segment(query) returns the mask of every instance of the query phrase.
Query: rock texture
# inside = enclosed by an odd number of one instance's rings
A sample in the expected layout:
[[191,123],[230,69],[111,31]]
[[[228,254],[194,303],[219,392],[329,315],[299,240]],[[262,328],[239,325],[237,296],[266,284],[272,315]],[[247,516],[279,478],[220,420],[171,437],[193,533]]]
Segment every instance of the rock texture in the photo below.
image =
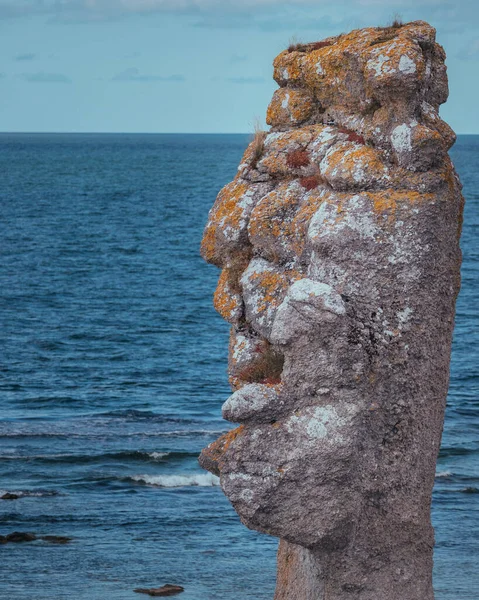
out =
[[221,477],[221,486],[246,526],[280,538],[276,600],[432,600],[432,555],[434,540],[430,519],[430,504],[445,409],[455,302],[460,284],[460,236],[463,205],[459,181],[447,152],[456,137],[437,111],[448,95],[444,50],[435,41],[435,30],[423,21],[400,26],[358,30],[316,43],[291,47],[274,60],[274,77],[279,85],[266,114],[271,131],[256,137],[247,149],[234,180],[221,191],[210,213],[202,244],[202,257],[222,269],[215,297],[215,308],[232,325],[229,358],[230,379],[234,392],[223,406],[224,417],[241,425],[206,448],[199,459],[202,466]]

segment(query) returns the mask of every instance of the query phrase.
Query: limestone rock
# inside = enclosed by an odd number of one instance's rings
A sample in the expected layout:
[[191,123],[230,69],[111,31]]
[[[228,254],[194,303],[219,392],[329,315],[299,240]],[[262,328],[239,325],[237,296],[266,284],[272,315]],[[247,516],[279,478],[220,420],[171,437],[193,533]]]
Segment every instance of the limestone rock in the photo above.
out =
[[396,26],[358,30],[311,44],[298,44],[281,53],[274,61],[274,77],[280,87],[269,106],[267,120],[272,127],[257,146],[254,141],[246,151],[234,181],[221,191],[209,217],[202,245],[203,258],[222,268],[214,305],[232,327],[229,355],[229,372],[233,393],[223,406],[224,418],[241,424],[202,451],[200,465],[221,477],[221,486],[246,526],[280,538],[276,600],[421,600],[432,600],[432,562],[433,532],[430,521],[430,501],[444,417],[455,303],[460,283],[460,236],[463,205],[460,182],[447,153],[456,137],[437,112],[448,97],[444,50],[435,42],[435,30],[423,21]]

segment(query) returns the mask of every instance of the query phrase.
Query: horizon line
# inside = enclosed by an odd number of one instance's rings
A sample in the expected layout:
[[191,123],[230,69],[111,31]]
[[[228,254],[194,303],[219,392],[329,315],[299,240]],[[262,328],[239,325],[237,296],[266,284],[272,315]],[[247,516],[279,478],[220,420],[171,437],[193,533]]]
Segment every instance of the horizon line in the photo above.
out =
[[[153,132],[131,131],[0,131],[0,135],[9,135],[13,134],[24,135],[254,135],[254,132],[250,131],[216,132]],[[479,132],[474,133],[468,132],[454,132],[458,135],[479,135]]]

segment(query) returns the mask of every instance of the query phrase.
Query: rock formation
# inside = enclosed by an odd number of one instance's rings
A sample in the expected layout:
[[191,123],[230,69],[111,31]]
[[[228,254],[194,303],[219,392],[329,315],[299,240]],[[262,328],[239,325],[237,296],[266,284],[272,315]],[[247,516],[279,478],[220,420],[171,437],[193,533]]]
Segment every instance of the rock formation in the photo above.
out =
[[463,204],[461,186],[447,152],[456,136],[437,114],[448,93],[444,51],[435,41],[435,29],[421,21],[404,25],[358,30],[316,43],[290,47],[274,60],[274,77],[279,86],[266,113],[270,132],[257,135],[246,151],[234,180],[221,191],[209,215],[202,245],[202,256],[222,269],[214,300],[216,309],[232,325],[228,370],[234,392],[223,406],[223,417],[241,425],[206,448],[199,459],[203,467],[221,476],[221,486],[246,526],[280,538],[276,600],[432,600],[432,556],[434,539],[430,518],[431,496],[445,410],[455,303],[460,284],[460,235]]

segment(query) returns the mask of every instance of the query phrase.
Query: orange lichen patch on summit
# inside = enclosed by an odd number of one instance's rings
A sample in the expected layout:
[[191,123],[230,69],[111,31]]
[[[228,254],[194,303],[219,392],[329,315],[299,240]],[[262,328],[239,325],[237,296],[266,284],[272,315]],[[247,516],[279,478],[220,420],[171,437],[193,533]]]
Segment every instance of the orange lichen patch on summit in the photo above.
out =
[[241,236],[242,230],[246,231],[246,210],[251,202],[252,191],[248,183],[235,179],[221,190],[209,215],[209,220],[205,229],[201,246],[201,254],[206,261],[221,266],[219,247],[223,244],[235,246],[241,245]]
[[368,185],[368,182],[372,182],[376,185],[386,184],[388,172],[381,160],[380,154],[372,148],[367,146],[360,146],[353,142],[343,142],[336,145],[329,150],[321,163],[321,171],[324,176],[333,189],[338,190],[358,189],[363,188]]
[[266,252],[269,258],[274,259],[288,257],[294,257],[290,247],[290,239],[293,234],[292,223],[302,194],[298,185],[290,182],[284,182],[260,200],[251,214],[248,230],[249,238],[254,245]]
[[[426,66],[422,51],[418,43],[434,44],[435,30],[426,23],[417,22],[396,27],[382,28],[369,28],[355,31],[329,39],[327,44],[320,43],[294,46],[279,55],[274,62],[274,77],[280,86],[296,87],[303,86],[314,95],[316,100],[324,107],[340,104],[356,111],[365,109],[368,101],[379,91],[382,97],[397,93],[397,89],[406,78],[409,82],[420,81],[426,74]],[[404,90],[406,94],[414,89],[413,86]],[[393,89],[387,90],[391,83]]]
[[266,123],[274,127],[283,126],[293,126],[305,122],[311,115],[314,108],[314,103],[312,98],[308,91],[291,89],[281,88],[276,90],[267,111]]
[[230,283],[230,269],[224,268],[221,273],[214,296],[214,306],[217,312],[227,321],[231,323],[235,323],[241,318],[243,311],[243,306],[241,297],[239,294],[232,291]]
[[407,38],[396,37],[393,41],[388,41],[382,44],[373,46],[370,51],[365,70],[365,75],[369,85],[375,90],[379,87],[385,88],[384,93],[390,95],[389,85],[395,92],[398,85],[403,85],[404,79],[416,80],[418,86],[425,73],[426,65],[422,52],[419,46]]
[[361,84],[361,69],[357,67],[366,60],[365,56],[369,51],[370,42],[375,37],[375,28],[370,28],[359,31],[354,31],[349,34],[340,36],[336,39],[335,43],[312,51],[297,59],[301,66],[301,79],[303,83],[309,90],[313,90],[315,97],[321,105],[326,107],[335,104],[339,104],[355,109],[365,100],[364,94],[358,94],[358,90],[365,86],[350,85],[353,81]]

